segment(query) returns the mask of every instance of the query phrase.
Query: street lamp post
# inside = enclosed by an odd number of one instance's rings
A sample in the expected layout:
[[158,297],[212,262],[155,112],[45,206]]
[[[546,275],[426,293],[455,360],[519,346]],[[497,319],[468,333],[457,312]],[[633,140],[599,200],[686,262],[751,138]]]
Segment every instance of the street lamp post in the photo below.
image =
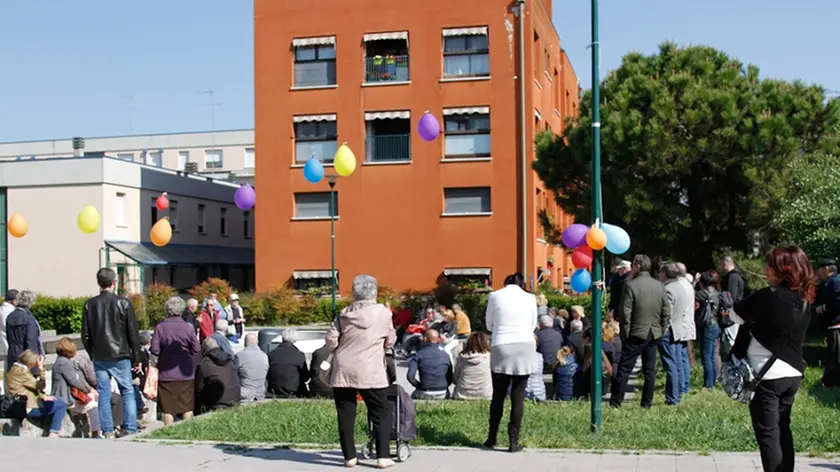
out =
[[331,286],[332,308],[332,315],[334,319],[337,315],[336,299],[337,289],[336,264],[335,231],[335,220],[336,216],[335,205],[335,186],[339,175],[329,175],[327,178],[330,190],[329,198],[330,222],[331,248]]

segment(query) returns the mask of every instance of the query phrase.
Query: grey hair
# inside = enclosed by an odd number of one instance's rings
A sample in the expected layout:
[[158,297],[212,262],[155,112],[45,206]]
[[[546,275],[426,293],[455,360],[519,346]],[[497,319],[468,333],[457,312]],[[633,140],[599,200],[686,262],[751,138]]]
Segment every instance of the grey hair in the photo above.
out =
[[176,316],[180,315],[184,312],[185,308],[185,303],[181,297],[177,296],[173,296],[165,302],[165,309],[168,316]]
[[729,265],[730,264],[734,265],[734,260],[731,256],[728,255],[720,257],[719,261],[724,263],[725,264]]
[[650,258],[646,255],[642,254],[637,254],[639,255],[634,256],[633,263],[634,266],[638,267],[641,272],[649,272],[652,266]]
[[224,333],[227,331],[228,327],[228,322],[224,319],[219,319],[215,324],[215,330]]
[[143,345],[150,344],[153,337],[153,333],[149,331],[144,331],[139,334],[141,344]]
[[375,278],[369,275],[361,274],[356,276],[353,282],[353,296],[356,301],[371,300],[375,300],[377,296],[377,282]]
[[37,299],[37,295],[34,291],[28,290],[22,290],[18,295],[16,301],[18,307],[23,308],[28,308],[32,307]]
[[687,268],[685,264],[681,262],[676,262],[677,266],[680,272],[679,276],[686,276],[687,274]]
[[186,303],[188,307],[193,308],[197,308],[199,304],[198,300],[194,298],[189,298]]
[[581,320],[572,320],[570,324],[570,328],[572,333],[582,332],[583,330],[583,324]]
[[453,304],[452,306],[452,310],[455,312],[462,310],[459,304]]
[[209,352],[211,350],[219,348],[218,342],[214,339],[211,337],[207,337],[201,344],[202,352],[205,353]]
[[295,343],[298,339],[298,331],[294,328],[285,328],[282,333],[282,340],[285,342]]
[[672,262],[669,262],[662,267],[662,271],[664,273],[668,280],[672,280],[677,279],[680,275],[680,270],[677,264]]
[[258,341],[257,334],[252,332],[251,333],[247,333],[245,336],[244,341],[245,346],[249,346],[255,344],[257,344]]
[[548,315],[541,315],[539,318],[539,323],[544,327],[549,327],[553,326],[553,319]]

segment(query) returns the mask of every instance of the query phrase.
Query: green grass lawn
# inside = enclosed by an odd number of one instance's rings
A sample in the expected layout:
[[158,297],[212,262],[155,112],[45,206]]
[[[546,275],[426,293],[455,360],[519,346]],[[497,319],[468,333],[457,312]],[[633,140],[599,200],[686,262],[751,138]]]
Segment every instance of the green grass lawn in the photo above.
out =
[[[665,407],[660,378],[653,409],[643,410],[636,404],[626,404],[619,411],[604,407],[604,432],[600,438],[589,433],[590,407],[588,402],[527,403],[523,430],[523,441],[528,447],[619,450],[752,451],[756,449],[747,406],[731,400],[720,390],[692,393],[677,407]],[[199,418],[155,431],[150,436],[157,439],[206,440],[232,443],[317,444],[338,444],[336,413],[331,401],[308,401],[277,401],[223,411],[206,418]],[[817,454],[840,451],[840,391],[818,387],[821,369],[809,368],[794,407],[793,424],[797,452]],[[486,437],[489,402],[438,402],[416,402],[418,437],[413,445],[477,447]],[[357,421],[357,441],[362,441],[366,433],[364,406],[360,406]],[[693,372],[693,386],[699,386],[699,368]],[[506,441],[504,424],[499,438],[502,443]]]

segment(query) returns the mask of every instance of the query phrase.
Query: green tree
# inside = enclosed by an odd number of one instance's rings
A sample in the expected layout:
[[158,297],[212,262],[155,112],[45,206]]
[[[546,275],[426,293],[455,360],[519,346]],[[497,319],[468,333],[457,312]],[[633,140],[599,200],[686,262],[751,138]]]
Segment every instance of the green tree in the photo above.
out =
[[788,164],[788,174],[791,180],[790,188],[786,196],[781,201],[773,221],[782,240],[797,243],[814,259],[827,256],[834,257],[840,256],[840,159],[836,156],[821,152],[799,158]]
[[[797,155],[834,145],[826,136],[837,132],[838,102],[827,102],[822,87],[759,78],[758,67],[746,65],[711,47],[681,47],[664,42],[656,55],[627,54],[619,68],[608,75],[602,84],[602,165],[604,221],[624,226],[632,237],[632,251],[677,258],[705,268],[714,249],[722,247],[745,250],[753,248],[758,234],[766,235],[777,203],[786,194],[786,168]],[[591,219],[591,92],[587,92],[581,102],[579,119],[569,121],[562,136],[542,135],[537,138],[538,159],[533,166],[547,186],[555,191],[559,205],[585,223]]]

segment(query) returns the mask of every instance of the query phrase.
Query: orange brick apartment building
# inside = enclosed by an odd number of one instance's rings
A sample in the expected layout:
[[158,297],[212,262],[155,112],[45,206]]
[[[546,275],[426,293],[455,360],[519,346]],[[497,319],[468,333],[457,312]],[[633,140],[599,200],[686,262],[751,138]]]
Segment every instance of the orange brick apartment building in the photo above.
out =
[[[262,212],[255,228],[257,290],[288,283],[299,288],[329,284],[330,250],[328,183],[311,184],[304,179],[302,166],[312,155],[330,161],[338,145],[345,141],[355,153],[359,165],[352,176],[338,180],[336,214],[337,267],[340,292],[347,294],[356,273],[371,273],[384,285],[399,289],[429,289],[442,279],[489,281],[498,288],[507,274],[523,269],[522,236],[519,16],[511,0],[429,0],[421,2],[322,0],[300,1],[255,0],[255,112],[258,171],[256,181]],[[535,157],[534,135],[544,130],[562,131],[563,117],[577,115],[579,83],[551,21],[551,0],[524,0],[524,50],[526,194],[526,277],[533,283],[546,279],[559,286],[573,268],[562,250],[545,242],[538,212],[545,209],[559,228],[570,223],[530,167]],[[427,109],[438,118],[444,131],[435,142],[424,142],[416,132],[417,122]]]

